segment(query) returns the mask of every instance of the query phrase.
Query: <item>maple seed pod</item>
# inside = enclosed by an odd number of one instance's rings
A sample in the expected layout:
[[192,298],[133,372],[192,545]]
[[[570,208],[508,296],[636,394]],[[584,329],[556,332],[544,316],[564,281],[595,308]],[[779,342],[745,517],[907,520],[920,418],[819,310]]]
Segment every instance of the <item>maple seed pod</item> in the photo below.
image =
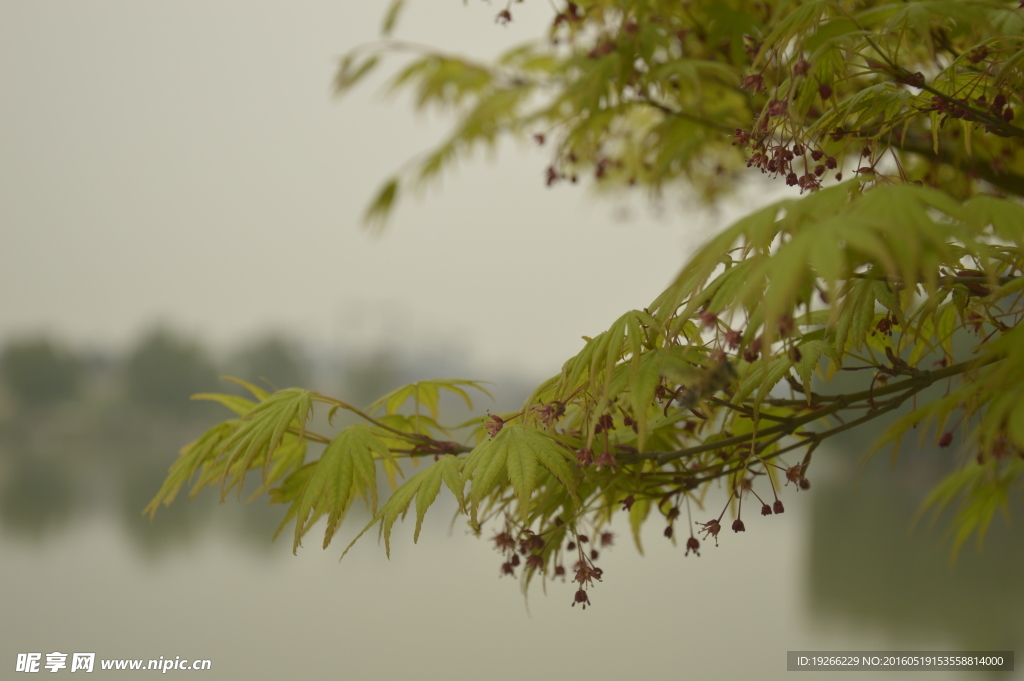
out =
[[953,438],[953,434],[951,431],[943,434],[940,439],[938,445],[943,448],[948,447],[952,442]]
[[553,166],[549,166],[546,171],[546,185],[550,186],[556,182],[560,177],[558,173]]
[[773,508],[775,514],[781,514],[785,511],[782,501],[777,499],[774,503]]
[[763,504],[762,508],[761,509],[761,515],[764,516],[772,515],[772,507],[767,504]]
[[755,94],[761,91],[764,86],[764,80],[762,76],[756,74],[754,75],[749,75],[744,77],[741,86],[742,88],[752,90]]
[[699,557],[699,552],[700,544],[699,540],[695,537],[691,536],[688,540],[686,546],[687,550],[684,556],[688,555],[692,551]]
[[788,103],[786,100],[771,100],[768,105],[768,114],[773,117],[785,115],[787,111]]
[[741,519],[736,519],[732,525],[732,530],[737,533],[740,532],[744,532],[745,528],[744,524]]

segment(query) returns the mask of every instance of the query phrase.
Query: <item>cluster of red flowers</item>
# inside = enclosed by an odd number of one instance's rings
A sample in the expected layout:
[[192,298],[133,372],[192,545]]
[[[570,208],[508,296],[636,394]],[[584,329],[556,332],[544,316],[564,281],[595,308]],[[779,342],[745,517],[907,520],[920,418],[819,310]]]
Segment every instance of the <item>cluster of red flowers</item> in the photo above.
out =
[[[544,560],[543,551],[546,544],[541,537],[530,531],[526,530],[518,541],[507,531],[502,532],[492,537],[496,549],[504,555],[506,559],[501,565],[500,574],[514,576],[515,570],[521,563],[520,555],[525,557],[525,564],[528,569],[544,571]],[[560,567],[561,573],[556,568],[556,575],[564,575],[564,568]]]
[[[803,190],[812,190],[821,187],[821,178],[828,170],[837,168],[838,160],[819,149],[810,150],[800,143],[790,145],[782,143],[767,145],[762,141],[754,143],[754,153],[748,158],[747,167],[754,167],[773,177],[784,176],[787,186],[798,186]],[[737,145],[744,139],[748,145],[751,139],[749,133],[738,134],[742,131],[737,131]],[[794,168],[794,161],[802,160],[804,173],[799,176]],[[841,174],[837,174],[837,179],[841,179]]]

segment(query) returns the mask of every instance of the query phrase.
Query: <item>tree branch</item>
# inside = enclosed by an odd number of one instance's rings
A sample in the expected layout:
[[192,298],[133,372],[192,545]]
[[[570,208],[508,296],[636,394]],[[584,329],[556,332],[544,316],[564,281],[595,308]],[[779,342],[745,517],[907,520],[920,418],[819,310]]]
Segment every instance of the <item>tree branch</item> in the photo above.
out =
[[[808,406],[827,405],[819,409],[815,409],[804,415],[792,418],[786,422],[758,431],[754,434],[737,436],[674,451],[649,451],[621,457],[620,464],[643,460],[654,460],[660,465],[683,458],[736,445],[748,443],[755,439],[778,434],[792,434],[801,426],[850,407],[859,402],[910,390],[917,392],[941,380],[1002,360],[996,356],[979,360],[970,360],[940,370],[922,372],[920,376],[879,388],[846,395],[812,395]],[[852,423],[862,423],[877,417],[885,411],[874,409],[868,414]],[[792,406],[808,402],[789,401]]]
[[960,169],[969,170],[993,186],[1005,192],[1018,196],[1024,196],[1024,175],[1006,171],[997,172],[988,162],[964,168],[963,160],[957,157],[944,147],[940,147],[937,154],[930,143],[912,135],[908,135],[904,140],[896,139],[893,143],[893,147],[901,151],[912,153]]

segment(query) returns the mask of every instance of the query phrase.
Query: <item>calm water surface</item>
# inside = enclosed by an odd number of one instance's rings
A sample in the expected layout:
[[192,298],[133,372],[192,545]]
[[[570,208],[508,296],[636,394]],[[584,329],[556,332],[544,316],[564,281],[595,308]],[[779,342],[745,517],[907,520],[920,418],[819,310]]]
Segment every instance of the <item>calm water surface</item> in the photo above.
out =
[[[622,678],[779,679],[793,675],[785,671],[787,650],[914,650],[1013,649],[1022,636],[1019,533],[995,532],[982,559],[968,549],[953,570],[936,532],[907,534],[908,513],[893,488],[848,485],[840,470],[819,479],[809,493],[787,494],[785,516],[746,518],[747,533],[723,532],[718,549],[705,541],[699,559],[670,544],[653,523],[644,537],[646,556],[639,556],[622,526],[615,546],[601,555],[606,579],[591,592],[592,608],[571,608],[573,586],[557,581],[531,591],[527,608],[516,581],[498,576],[501,560],[486,541],[473,540],[458,523],[449,536],[447,512],[431,512],[418,545],[412,545],[410,527],[402,528],[389,562],[369,535],[339,564],[344,536],[323,552],[312,531],[296,558],[286,538],[270,545],[269,534],[239,525],[240,510],[228,504],[173,541],[155,547],[107,512],[87,514],[34,538],[7,526],[0,535],[0,613],[0,661],[12,671],[17,652],[95,652],[98,658],[205,658],[213,661],[206,679],[323,678],[389,679]],[[985,678],[979,674],[928,673],[928,679]],[[127,676],[133,672],[96,671],[97,676]]]

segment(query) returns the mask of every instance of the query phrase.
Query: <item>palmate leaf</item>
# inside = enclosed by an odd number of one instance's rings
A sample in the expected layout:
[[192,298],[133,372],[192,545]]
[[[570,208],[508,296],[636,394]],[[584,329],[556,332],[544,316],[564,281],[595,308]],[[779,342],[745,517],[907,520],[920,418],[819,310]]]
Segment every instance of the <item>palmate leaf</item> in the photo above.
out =
[[344,429],[328,444],[321,457],[312,467],[301,493],[296,498],[294,515],[296,519],[293,552],[300,546],[302,538],[319,518],[326,513],[328,520],[323,546],[328,546],[350,506],[357,497],[365,498],[375,514],[377,507],[376,469],[375,458],[389,458],[390,454],[385,444],[375,436],[370,428],[362,424],[357,424]]
[[983,386],[988,403],[978,428],[980,443],[983,451],[990,452],[996,449],[1001,438],[1006,437],[1024,452],[1024,406],[1024,383],[1021,379],[1024,374],[1024,327],[1018,325],[985,348],[985,356],[992,359],[1003,357],[1002,361],[979,372],[978,382]]
[[649,515],[653,505],[650,499],[645,498],[634,501],[629,511],[629,523],[636,547],[639,553],[643,554],[641,534],[642,527],[644,523]]
[[436,498],[442,482],[451,490],[458,500],[460,511],[464,511],[463,481],[459,472],[465,461],[447,453],[429,467],[411,477],[396,490],[366,526],[352,541],[342,554],[342,558],[361,537],[376,523],[381,522],[381,532],[385,545],[386,554],[390,559],[390,537],[394,523],[405,515],[414,499],[416,503],[417,522],[414,537],[414,542],[418,541],[423,519],[429,507]]
[[[246,500],[251,501],[287,475],[292,470],[301,467],[305,459],[307,441],[288,431],[274,451],[272,462],[269,469],[262,477],[262,483]],[[203,463],[197,479],[193,484],[189,497],[193,499],[202,488],[215,485],[226,478],[236,479],[244,479],[251,470],[262,468],[264,455],[260,455],[249,461],[239,458],[229,462],[221,448],[214,456]],[[237,425],[237,421],[230,422],[233,426]]]
[[974,462],[949,475],[932,491],[919,508],[915,521],[930,510],[936,518],[946,507],[959,498],[960,502],[949,531],[953,539],[951,558],[954,562],[959,551],[972,534],[976,534],[978,547],[982,547],[987,530],[999,509],[1007,516],[1011,486],[1024,476],[1024,463],[1015,458],[1000,470],[999,461],[991,461],[981,464]]
[[[243,456],[238,456],[240,447],[254,445],[251,428],[249,438],[239,437],[239,430],[247,428],[246,419],[251,414],[258,414],[261,418],[267,415],[261,404],[236,395],[213,393],[202,393],[191,396],[192,400],[205,400],[218,402],[243,418],[222,422],[182,449],[179,457],[171,467],[169,475],[154,498],[144,510],[152,519],[160,503],[167,505],[174,499],[181,486],[198,474],[198,479],[194,484],[189,496],[194,497],[202,488],[217,481],[223,482],[230,478],[232,483],[227,489],[237,484],[241,492],[242,481],[250,469],[261,464],[264,468],[263,483],[253,496],[261,493],[292,469],[302,465],[305,453],[305,443],[300,431],[298,436],[283,431],[277,438],[272,431],[270,440]],[[259,400],[266,401],[270,395],[258,387],[241,379],[222,377],[246,388]],[[228,491],[223,489],[222,500]],[[281,405],[272,403],[273,408]]]
[[528,406],[543,395],[552,399],[565,400],[583,384],[588,384],[601,398],[597,411],[603,409],[617,391],[615,381],[620,360],[629,357],[629,381],[624,386],[619,380],[618,391],[631,383],[645,354],[651,350],[663,333],[662,324],[646,311],[631,310],[616,320],[608,330],[587,341],[582,351],[564,364],[561,376],[552,393],[545,394],[554,378],[544,383],[528,401]]
[[[191,400],[202,400],[218,402],[239,416],[245,416],[255,407],[256,403],[249,399],[235,395],[219,393],[200,393],[190,396]],[[247,389],[259,402],[264,401],[269,396],[268,392],[249,382],[238,378],[227,376],[221,376],[221,380],[227,380]]]
[[223,443],[224,463],[222,482],[222,500],[232,488],[237,486],[240,494],[246,472],[252,467],[254,461],[262,461],[265,482],[268,476],[275,451],[281,443],[288,428],[296,428],[300,440],[304,439],[304,428],[312,408],[312,397],[309,391],[296,388],[290,388],[273,393],[240,419],[232,435]]
[[290,504],[286,514],[273,536],[273,540],[276,540],[283,530],[297,516],[298,503],[306,484],[315,471],[315,467],[318,462],[314,461],[306,464],[295,471],[284,479],[279,486],[268,490],[269,504]]
[[841,366],[841,361],[837,352],[831,344],[821,340],[811,340],[798,346],[800,357],[793,365],[800,377],[809,405],[812,396],[811,387],[811,376],[818,367],[820,356],[824,354],[831,359],[833,372]]
[[260,495],[267,491],[292,471],[297,470],[303,466],[307,450],[307,440],[289,432],[284,435],[281,443],[276,450],[269,470],[261,484],[246,500],[250,502]]
[[213,401],[221,404],[239,416],[243,416],[252,411],[257,403],[253,401],[243,397],[235,395],[218,393],[200,393],[191,396],[190,399],[197,400]]
[[543,468],[558,480],[576,505],[581,505],[577,495],[568,450],[543,431],[529,426],[515,424],[506,426],[492,438],[484,441],[472,451],[466,461],[463,471],[464,480],[473,482],[470,497],[470,509],[472,518],[476,523],[479,504],[499,486],[510,483],[517,497],[519,516],[523,523],[529,520],[533,493],[537,490]]
[[371,414],[383,407],[386,415],[394,415],[411,398],[417,411],[421,406],[427,409],[435,421],[440,417],[438,412],[440,392],[448,392],[461,398],[469,409],[473,408],[472,401],[464,388],[471,388],[479,391],[494,399],[484,386],[482,381],[455,379],[436,379],[428,381],[419,381],[398,388],[380,398],[372,403],[367,409]]
[[[890,284],[850,282],[850,277],[878,276],[900,281],[903,291],[922,284],[927,294],[936,292],[943,267],[953,271],[964,268],[964,261],[974,261],[994,278],[997,267],[1005,267],[994,249],[983,242],[990,228],[1015,240],[1024,240],[1024,231],[1012,222],[1024,211],[1009,201],[990,198],[963,204],[934,189],[912,185],[880,186],[866,190],[862,178],[821,190],[798,201],[786,199],[741,220],[702,247],[669,288],[653,305],[655,319],[666,321],[673,315],[678,319],[668,327],[669,333],[702,310],[718,315],[742,308],[760,314],[759,325],[749,324],[743,336],[747,342],[760,333],[766,345],[776,339],[778,321],[785,316],[795,317],[798,305],[808,304],[816,287],[822,287],[839,304],[829,325],[836,329],[835,348],[840,355],[863,344],[874,317],[876,298],[902,320],[902,304]],[[711,278],[724,264],[724,271]]]
[[[371,427],[372,432],[392,451],[409,451],[417,444],[422,443],[415,436],[420,435],[433,438],[438,432],[448,437],[450,433],[430,417],[422,414],[405,415],[399,414],[391,414],[374,419],[377,425]],[[382,467],[392,492],[400,486],[398,479],[404,475],[395,456],[390,453],[382,460]],[[409,437],[403,437],[395,432],[409,434]]]
[[173,501],[181,487],[189,481],[201,468],[217,458],[218,454],[223,450],[223,445],[232,435],[237,425],[237,421],[226,421],[212,427],[196,440],[181,449],[178,457],[170,467],[168,476],[155,496],[143,510],[143,514],[148,514],[152,520],[160,504],[169,505]]
[[788,353],[771,357],[765,356],[753,363],[753,367],[740,382],[732,398],[733,403],[740,403],[752,394],[756,395],[754,405],[756,410],[771,391],[790,371],[794,365],[794,361]]
[[[705,283],[721,264],[721,260],[741,239],[748,244],[762,241],[769,245],[777,232],[776,221],[780,210],[793,201],[789,200],[765,207],[741,219],[712,239],[694,255],[668,288],[654,300],[650,308],[654,317],[664,324],[677,315],[682,319],[687,319],[706,302],[706,296],[698,296],[694,293],[702,291]],[[679,309],[688,299],[689,303],[680,314]]]
[[[672,346],[667,348],[660,348],[643,354],[635,371],[631,374],[629,383],[630,399],[634,420],[637,426],[637,447],[642,450],[646,445],[649,428],[649,412],[652,408],[657,390],[665,373],[665,364],[670,363],[677,367],[681,364],[686,364],[687,360],[695,363],[704,358],[698,349]],[[668,356],[672,356],[674,361],[668,362]]]

